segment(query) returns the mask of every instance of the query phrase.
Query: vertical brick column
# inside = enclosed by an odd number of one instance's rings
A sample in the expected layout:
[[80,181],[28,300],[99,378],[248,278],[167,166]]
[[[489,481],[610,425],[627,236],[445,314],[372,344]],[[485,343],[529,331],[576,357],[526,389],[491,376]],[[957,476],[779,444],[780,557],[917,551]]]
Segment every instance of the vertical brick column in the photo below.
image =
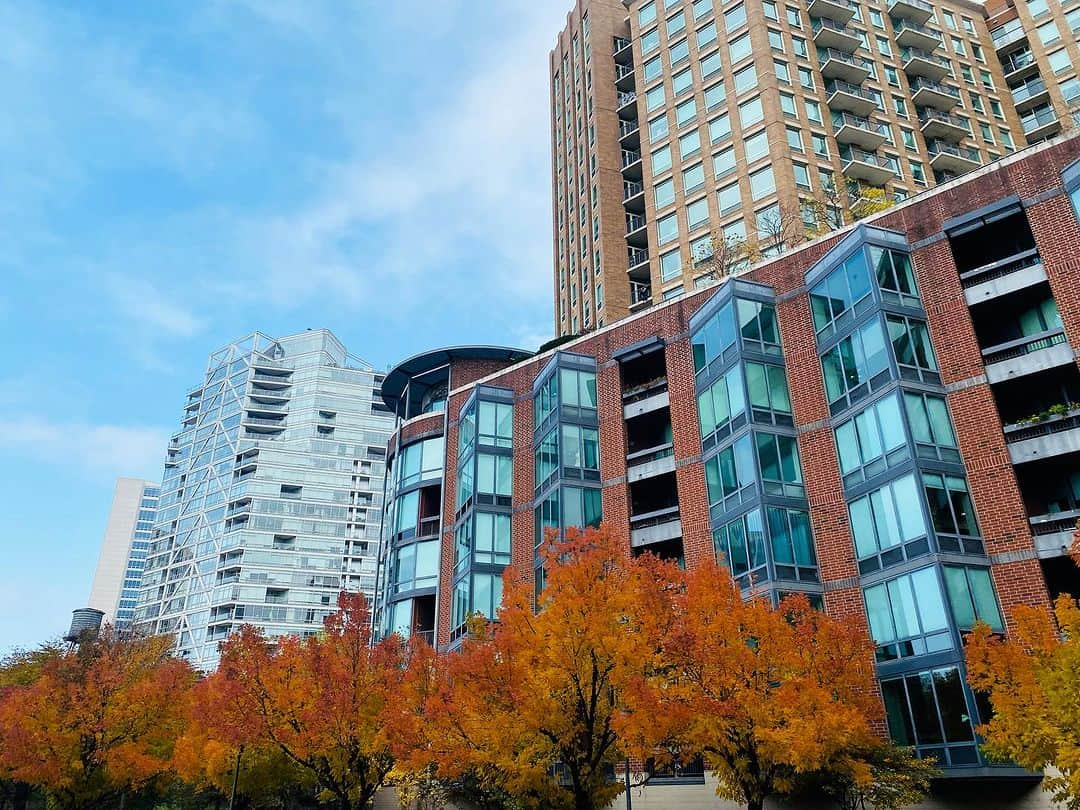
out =
[[532,377],[535,367],[530,364],[527,372],[516,372],[504,380],[499,380],[499,385],[514,388],[514,443],[512,500],[514,511],[510,521],[510,564],[513,568],[513,575],[522,579],[531,578],[533,569],[533,547],[536,528],[533,516],[532,500],[536,474],[532,449],[534,419],[532,391]]
[[442,528],[437,603],[436,650],[449,643],[453,584],[454,554],[454,527],[457,469],[458,421],[462,407],[469,395],[468,391],[450,395],[446,405],[447,426],[445,436],[445,453],[442,497],[443,501]]
[[626,474],[627,441],[623,415],[622,389],[620,368],[618,362],[613,360],[601,361],[598,357],[597,380],[598,426],[600,446],[600,472],[603,488],[601,493],[603,521],[604,525],[629,553],[630,547],[630,535],[629,520],[630,513],[629,492]]
[[1080,225],[1077,221],[1077,215],[1068,196],[1063,194],[1036,203],[1025,210],[1047,275],[1050,286],[1061,316],[1068,340],[1074,351],[1080,352],[1080,297],[1077,293],[1077,285],[1080,278],[1080,251],[1076,250],[1080,242]]

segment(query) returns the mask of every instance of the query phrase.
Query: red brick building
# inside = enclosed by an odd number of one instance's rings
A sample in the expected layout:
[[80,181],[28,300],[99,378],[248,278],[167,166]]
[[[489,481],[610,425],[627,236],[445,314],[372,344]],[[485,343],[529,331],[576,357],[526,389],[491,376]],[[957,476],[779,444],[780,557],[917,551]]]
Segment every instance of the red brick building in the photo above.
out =
[[495,613],[506,564],[544,584],[534,550],[544,528],[605,522],[636,552],[649,551],[693,565],[714,555],[725,560],[745,593],[773,599],[800,590],[828,612],[866,625],[877,643],[877,668],[890,732],[899,741],[938,758],[949,776],[1022,778],[1016,769],[990,767],[980,756],[972,729],[986,710],[965,685],[961,634],[979,618],[1006,631],[1015,606],[1080,591],[1080,576],[1065,554],[1080,510],[1080,229],[1080,142],[1080,135],[1032,147],[729,279],[537,354],[484,347],[441,349],[407,360],[386,377],[382,396],[401,421],[389,446],[382,628],[427,634],[442,649],[453,649],[469,612]]

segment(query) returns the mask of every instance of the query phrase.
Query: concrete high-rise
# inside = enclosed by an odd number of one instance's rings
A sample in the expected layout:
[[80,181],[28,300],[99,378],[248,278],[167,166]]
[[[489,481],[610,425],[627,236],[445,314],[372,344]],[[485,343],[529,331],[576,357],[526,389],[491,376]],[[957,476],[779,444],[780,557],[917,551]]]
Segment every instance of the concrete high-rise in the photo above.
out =
[[269,635],[318,633],[342,589],[374,596],[386,444],[393,420],[375,393],[383,377],[349,353],[333,333],[320,329],[276,339],[257,332],[211,354],[203,380],[187,394],[179,429],[169,442],[156,520],[149,546],[135,622],[148,631],[176,634],[179,653],[203,669],[217,665],[218,643],[242,622],[259,626]]
[[982,5],[964,0],[768,0],[757,2],[730,0],[577,0],[550,56],[556,333],[564,335],[588,331],[666,299],[689,292],[750,258],[767,257],[882,204],[903,199],[1025,146],[1024,129],[1005,80]]
[[157,483],[128,478],[118,478],[87,606],[103,613],[103,621],[119,628],[126,627],[132,620],[156,512],[159,490]]

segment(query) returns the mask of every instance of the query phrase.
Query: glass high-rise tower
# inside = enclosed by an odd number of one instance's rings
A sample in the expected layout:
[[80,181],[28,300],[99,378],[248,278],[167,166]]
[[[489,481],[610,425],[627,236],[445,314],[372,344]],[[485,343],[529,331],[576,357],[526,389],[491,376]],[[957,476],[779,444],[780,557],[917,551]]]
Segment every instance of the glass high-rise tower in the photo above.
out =
[[172,437],[167,452],[157,513],[134,620],[147,631],[176,634],[178,652],[200,668],[212,668],[218,661],[218,643],[241,623],[259,625],[269,636],[317,633],[341,590],[356,590],[374,596],[386,446],[393,418],[375,395],[382,379],[369,365],[348,354],[342,343],[328,330],[313,330],[277,339],[256,332],[211,354],[203,381],[188,393],[179,429]]

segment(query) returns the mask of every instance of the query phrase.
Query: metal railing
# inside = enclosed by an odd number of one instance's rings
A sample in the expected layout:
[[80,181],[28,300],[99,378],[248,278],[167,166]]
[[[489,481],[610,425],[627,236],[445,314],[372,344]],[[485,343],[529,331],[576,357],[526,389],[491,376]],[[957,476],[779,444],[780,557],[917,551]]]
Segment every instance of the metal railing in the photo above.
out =
[[980,154],[978,150],[972,147],[962,146],[938,139],[932,139],[927,142],[927,148],[932,158],[935,154],[946,154],[977,163],[981,162]]
[[907,20],[899,20],[894,25],[894,31],[897,38],[906,31],[910,31],[927,37],[941,40],[941,32],[926,26],[911,22]]
[[1061,416],[1052,416],[1044,420],[1031,424],[1006,425],[1004,429],[1006,442],[1010,444],[1080,428],[1080,409],[1074,409]]
[[851,162],[855,161],[868,164],[873,165],[892,170],[892,165],[882,157],[875,153],[871,152],[855,147],[844,145],[839,150],[841,159],[847,162]]
[[811,20],[811,26],[813,33],[817,33],[822,30],[827,30],[846,35],[859,40],[858,34],[851,28],[844,24],[828,18],[823,18],[813,17]]
[[1003,71],[1006,75],[1022,70],[1036,63],[1033,52],[1029,49],[1025,49],[1016,51],[1001,59]]
[[905,47],[900,50],[902,59],[904,62],[914,59],[919,59],[931,62],[947,69],[951,66],[947,58],[942,57],[920,48],[912,47]]
[[867,60],[860,57],[835,48],[817,48],[819,62],[823,65],[826,61],[834,60],[842,62],[846,64],[869,71],[872,71],[872,64]]
[[970,133],[970,125],[967,120],[943,111],[932,108],[922,108],[918,116],[919,123],[924,125],[932,121],[936,121],[952,125],[963,129]]
[[990,31],[990,34],[996,48],[999,49],[1005,46],[1021,39],[1026,38],[1026,33],[1020,20],[1016,19],[1005,24]]
[[243,423],[248,424],[261,425],[284,428],[286,426],[284,420],[245,416],[242,419]]
[[1065,511],[1040,515],[1029,518],[1029,524],[1034,535],[1041,536],[1074,531],[1080,518],[1080,509]]
[[1038,265],[1041,261],[1038,250],[1034,248],[960,273],[961,284],[965,288],[1006,276],[1023,269]]
[[844,126],[851,126],[863,130],[875,133],[883,137],[887,137],[888,129],[886,125],[852,113],[841,111],[836,111],[832,113],[832,121],[834,130],[838,130]]
[[1029,100],[1047,92],[1047,87],[1044,81],[1040,78],[1035,78],[1015,87],[1010,88],[1013,98],[1014,103],[1021,103]]
[[1028,134],[1036,130],[1054,123],[1058,121],[1055,111],[1051,106],[1047,105],[1046,106],[1032,110],[1020,116],[1021,125],[1025,133]]
[[932,15],[934,10],[932,5],[921,0],[890,0],[888,6],[891,11],[898,2],[920,9],[927,13]]
[[619,81],[634,73],[634,68],[631,66],[616,64],[615,69],[616,81]]
[[628,200],[644,191],[643,183],[635,181],[624,180],[623,186],[624,196],[624,201]]
[[626,234],[632,233],[645,226],[646,222],[645,216],[633,213],[626,213]]
[[633,247],[628,247],[627,254],[629,268],[635,267],[648,261],[648,252],[646,249]]
[[617,98],[617,108],[620,108],[636,101],[636,92],[632,91],[627,92],[619,92]]
[[955,87],[926,79],[922,77],[918,77],[909,83],[913,95],[920,90],[925,90],[942,94],[947,95],[959,101],[960,95],[959,89]]
[[651,285],[632,281],[630,284],[630,291],[631,305],[634,305],[649,301],[651,298]]
[[674,455],[673,443],[669,442],[664,444],[655,446],[631,453],[626,456],[626,461],[628,466],[635,466],[647,463]]
[[620,133],[620,137],[625,137],[639,130],[639,125],[637,120],[633,120],[629,121],[620,119],[619,125]]
[[621,149],[622,163],[622,167],[626,168],[641,160],[641,155],[640,151],[635,150]]
[[872,102],[876,103],[876,97],[872,92],[859,86],[843,80],[834,80],[825,82],[825,89],[828,97],[836,93],[844,93],[857,96]]
[[638,529],[670,523],[679,520],[680,516],[679,506],[674,506],[636,515],[631,515],[630,522],[632,529]]
[[290,380],[288,375],[280,375],[266,374],[256,371],[252,376],[252,381],[265,382],[291,384]]
[[981,351],[984,364],[989,365],[995,363],[1017,358],[1066,342],[1066,336],[1063,329],[1056,329],[995,345]]
[[631,40],[617,36],[613,38],[613,54],[617,54],[631,45]]

